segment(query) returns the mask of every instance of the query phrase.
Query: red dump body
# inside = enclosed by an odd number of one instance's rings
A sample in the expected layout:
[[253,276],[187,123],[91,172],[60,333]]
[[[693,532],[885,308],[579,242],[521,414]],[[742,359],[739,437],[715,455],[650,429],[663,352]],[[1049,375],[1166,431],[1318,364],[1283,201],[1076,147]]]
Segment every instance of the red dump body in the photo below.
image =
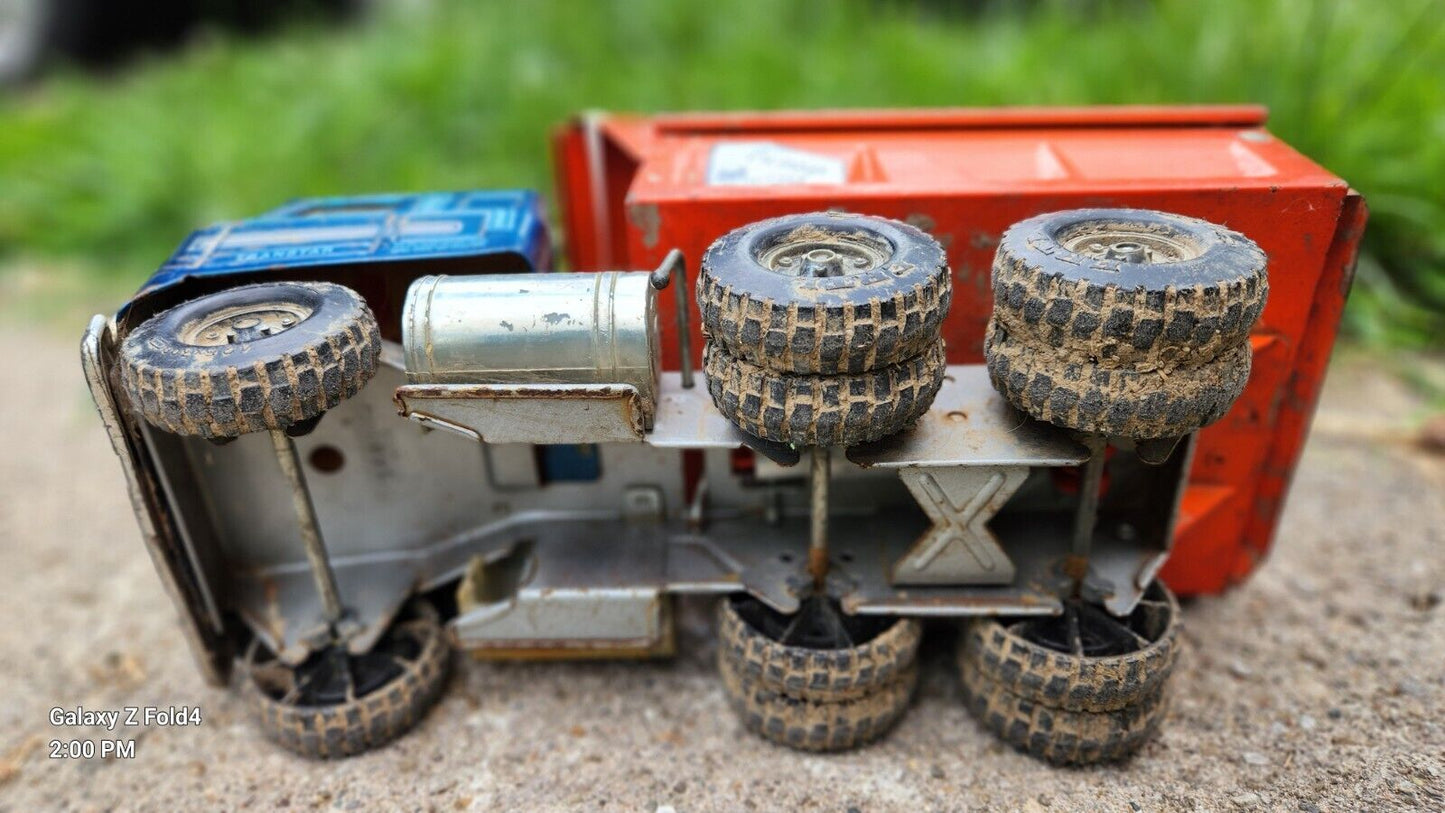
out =
[[[1202,432],[1179,516],[1174,552],[1162,574],[1173,589],[1184,594],[1218,592],[1248,574],[1267,552],[1315,404],[1350,283],[1366,212],[1362,198],[1344,182],[1265,131],[1262,107],[1232,106],[703,114],[649,116],[588,114],[558,133],[554,144],[570,262],[578,270],[652,268],[674,247],[682,248],[693,267],[711,242],[734,227],[777,215],[835,208],[905,220],[930,232],[946,247],[954,274],[955,298],[944,330],[950,363],[982,363],[982,339],[991,308],[990,267],[996,243],[1009,224],[1046,211],[1095,206],[1158,209],[1202,218],[1244,233],[1269,254],[1270,300],[1253,336],[1254,366],[1247,389],[1227,417]],[[677,368],[675,336],[664,336],[665,368]],[[662,331],[672,330],[671,297],[662,297]]]

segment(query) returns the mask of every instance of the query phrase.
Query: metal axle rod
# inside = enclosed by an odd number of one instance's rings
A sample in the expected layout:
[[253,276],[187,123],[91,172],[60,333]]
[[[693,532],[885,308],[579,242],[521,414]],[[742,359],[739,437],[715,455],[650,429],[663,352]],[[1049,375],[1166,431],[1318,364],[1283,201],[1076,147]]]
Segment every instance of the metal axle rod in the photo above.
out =
[[293,504],[310,568],[323,604],[326,619],[334,632],[344,613],[334,572],[331,567],[294,440],[282,430],[271,430],[270,434],[277,458],[290,486]]
[[1071,553],[1075,563],[1075,592],[1079,590],[1087,570],[1087,559],[1091,552],[1093,534],[1097,524],[1100,487],[1106,461],[1105,443],[1098,439],[1090,439],[1088,445],[1091,455],[1085,466],[1079,494],[1080,498],[1074,520]]
[[829,556],[827,542],[830,468],[830,450],[826,447],[812,447],[811,452],[811,466],[810,489],[811,494],[810,517],[810,543],[808,565],[813,579],[816,595],[823,595],[829,564]]

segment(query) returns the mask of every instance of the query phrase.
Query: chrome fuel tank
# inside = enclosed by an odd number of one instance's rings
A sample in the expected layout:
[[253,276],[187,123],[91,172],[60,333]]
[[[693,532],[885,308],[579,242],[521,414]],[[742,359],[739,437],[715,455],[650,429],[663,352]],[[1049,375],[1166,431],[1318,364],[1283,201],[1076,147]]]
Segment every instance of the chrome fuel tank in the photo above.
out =
[[655,289],[650,285],[648,272],[601,272],[595,273],[503,274],[421,277],[409,287],[403,314],[403,340],[407,379],[412,384],[624,384],[636,387],[648,414],[656,402],[658,382],[658,338]]

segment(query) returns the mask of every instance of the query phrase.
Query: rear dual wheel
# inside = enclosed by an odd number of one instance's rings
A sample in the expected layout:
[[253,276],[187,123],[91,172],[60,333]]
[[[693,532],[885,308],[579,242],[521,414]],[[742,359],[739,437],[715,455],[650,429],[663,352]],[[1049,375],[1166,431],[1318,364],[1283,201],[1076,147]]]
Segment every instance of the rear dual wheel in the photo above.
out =
[[704,331],[711,342],[732,356],[771,371],[797,375],[853,375],[909,361],[936,342],[953,293],[943,248],[924,232],[896,220],[838,212],[820,212],[762,220],[732,231],[712,244],[702,259],[696,293]]
[[994,734],[1026,753],[1056,764],[1085,764],[1129,757],[1154,736],[1167,710],[1168,686],[1179,647],[1179,609],[1173,595],[1156,580],[1130,615],[1117,619],[1101,607],[1074,599],[1066,601],[1063,614],[1057,617],[981,619],[966,625],[957,658],[966,704],[978,720]]
[[922,629],[916,620],[845,616],[829,598],[808,598],[796,615],[783,615],[746,596],[734,596],[719,602],[719,670],[730,701],[746,729],[776,743],[809,751],[838,751],[864,745],[884,735],[905,713],[917,681],[916,655]]
[[[1013,225],[1002,238],[993,265],[994,307],[983,348],[992,384],[1011,404],[1034,418],[1093,437],[1094,458],[1087,470],[1102,473],[1104,445],[1112,438],[1168,444],[1224,417],[1248,382],[1252,355],[1248,337],[1269,296],[1265,254],[1243,235],[1201,220],[1158,212],[1126,209],[1084,209],[1044,214]],[[1120,619],[1078,597],[1078,584],[1059,618],[988,619],[970,624],[959,650],[960,675],[969,708],[988,729],[1017,748],[1056,764],[1084,764],[1122,758],[1137,751],[1155,733],[1167,708],[1167,685],[1178,646],[1178,606],[1165,587],[1155,582],[1129,616]],[[1085,502],[1076,518],[1074,556],[1087,557],[1089,536],[1097,519],[1097,503]]]
[[991,381],[1010,403],[1039,420],[1083,432],[1118,438],[1152,439],[1178,437],[1213,423],[1225,415],[1248,381],[1252,358],[1248,343],[1236,345],[1207,362],[1188,367],[1142,371],[1129,366],[1115,367],[1040,351],[995,321],[989,325],[985,346]]
[[799,375],[775,371],[733,356],[716,345],[708,344],[704,354],[704,370],[710,394],[719,411],[742,430],[756,437],[797,446],[849,446],[874,441],[906,429],[928,410],[944,380],[946,361],[941,338],[919,355],[897,364],[856,374]]
[[1013,225],[1002,238],[993,265],[994,308],[984,349],[992,383],[1014,406],[1038,419],[1081,432],[1144,440],[1180,437],[1220,419],[1247,384],[1251,355],[1248,337],[1269,296],[1265,254],[1256,245],[1236,232],[1201,220],[1154,211],[1123,209],[1085,209],[1044,214]]
[[766,440],[798,446],[848,446],[873,441],[906,429],[928,410],[943,380],[946,362],[940,332],[952,295],[950,274],[942,248],[931,237],[905,223],[833,211],[768,219],[737,229],[714,242],[703,258],[696,293],[707,343],[704,364],[711,397],[721,413],[745,432]]

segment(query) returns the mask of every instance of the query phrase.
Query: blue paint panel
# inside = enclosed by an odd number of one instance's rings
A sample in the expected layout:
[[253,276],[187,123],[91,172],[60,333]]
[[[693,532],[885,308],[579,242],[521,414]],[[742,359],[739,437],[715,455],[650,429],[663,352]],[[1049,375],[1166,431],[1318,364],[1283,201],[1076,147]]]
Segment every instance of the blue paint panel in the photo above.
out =
[[560,482],[588,482],[598,480],[601,476],[600,452],[596,444],[564,444],[537,446],[541,464],[541,479],[543,483]]
[[550,270],[551,248],[539,195],[530,190],[440,192],[298,199],[252,219],[215,225],[193,232],[137,293],[131,302],[191,279],[320,266],[407,262],[413,275],[417,264],[429,260],[516,255],[519,271]]

